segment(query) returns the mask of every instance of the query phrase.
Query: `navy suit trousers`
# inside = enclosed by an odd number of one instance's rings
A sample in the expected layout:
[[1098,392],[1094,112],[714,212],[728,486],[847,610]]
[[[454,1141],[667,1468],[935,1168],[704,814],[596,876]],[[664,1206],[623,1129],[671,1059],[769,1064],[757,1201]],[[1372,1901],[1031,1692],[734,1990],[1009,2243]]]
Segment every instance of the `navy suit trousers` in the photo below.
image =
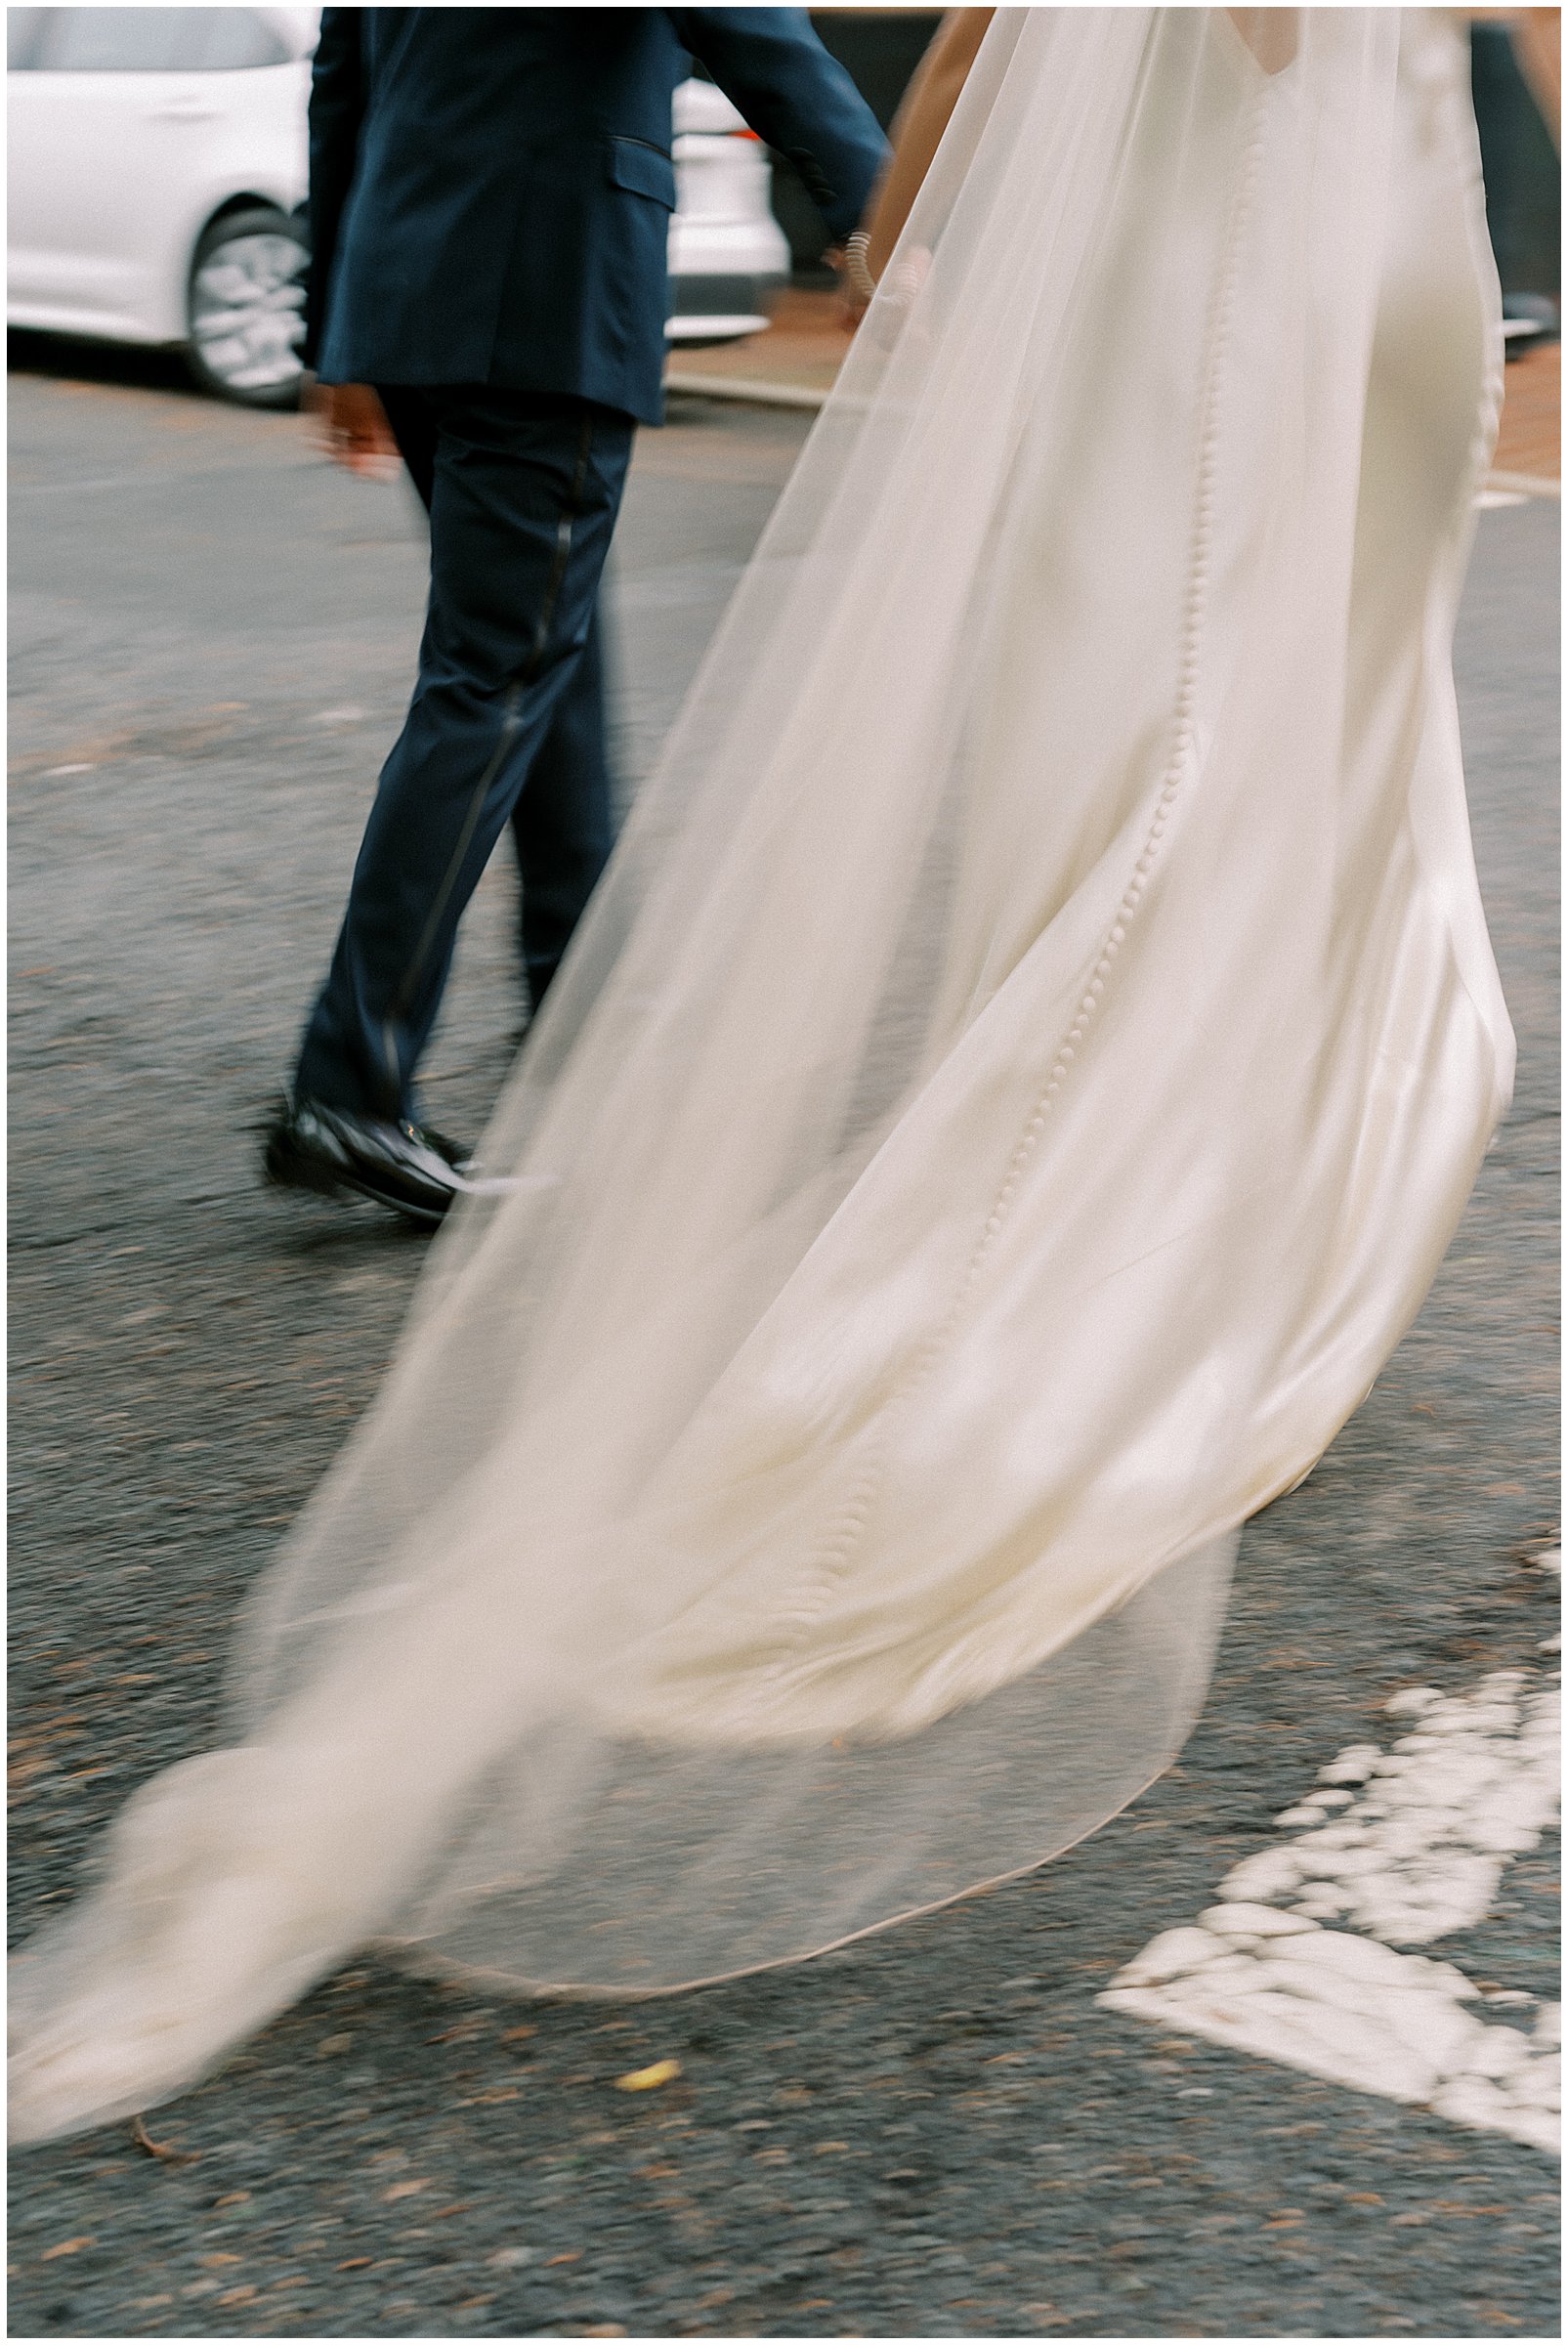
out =
[[414,1116],[412,1073],[437,1017],[461,916],[502,830],[511,824],[523,880],[524,954],[535,1007],[611,850],[611,814],[597,610],[598,590],[629,462],[634,426],[629,416],[577,400],[499,388],[384,388],[382,401],[431,522],[431,587],[416,688],[403,731],[383,768],[326,983],[306,1029],[295,1094],[352,1112],[392,1119]]

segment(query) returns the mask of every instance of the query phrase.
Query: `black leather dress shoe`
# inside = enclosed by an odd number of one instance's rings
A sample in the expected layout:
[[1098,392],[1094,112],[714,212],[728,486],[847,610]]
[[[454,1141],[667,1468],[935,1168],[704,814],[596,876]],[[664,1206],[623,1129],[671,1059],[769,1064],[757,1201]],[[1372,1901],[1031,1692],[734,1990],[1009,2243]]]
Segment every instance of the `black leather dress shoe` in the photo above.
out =
[[371,1200],[424,1226],[439,1224],[467,1181],[467,1153],[442,1135],[416,1125],[366,1118],[306,1099],[281,1103],[265,1135],[264,1168],[269,1182],[329,1196],[357,1196]]

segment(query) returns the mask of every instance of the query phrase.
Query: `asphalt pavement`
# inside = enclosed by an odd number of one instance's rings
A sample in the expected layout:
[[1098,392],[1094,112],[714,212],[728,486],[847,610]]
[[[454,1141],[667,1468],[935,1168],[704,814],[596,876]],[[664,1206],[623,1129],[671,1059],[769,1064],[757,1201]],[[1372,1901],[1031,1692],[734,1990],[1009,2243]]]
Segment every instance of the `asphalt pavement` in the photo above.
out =
[[[123,2126],[12,2160],[12,2335],[1536,2336],[1556,2333],[1556,2166],[1526,2143],[1104,2009],[1094,1998],[1157,1934],[1191,1921],[1342,1747],[1388,1740],[1384,1702],[1415,1684],[1462,1693],[1495,1671],[1547,1672],[1554,1590],[1536,1560],[1555,1522],[1556,508],[1535,499],[1484,511],[1460,634],[1462,706],[1482,881],[1521,1051],[1516,1100],[1431,1300],[1366,1404],[1305,1486],[1250,1525],[1211,1700],[1178,1767],[1108,1829],[1041,1873],[814,1965],[650,2005],[500,2004],[360,1964],[275,2024],[208,2083],[148,2120],[155,2156]],[[419,627],[423,554],[412,497],[323,469],[294,423],[199,400],[168,365],[24,342],[13,360],[11,989],[13,1937],[71,1891],[84,1856],[130,1789],[211,1734],[228,1628],[241,1594],[375,1388],[423,1249],[378,1217],[261,1190],[254,1137],[327,956],[376,767],[398,727]],[[693,400],[641,441],[613,574],[619,751],[628,786],[645,770],[810,419]],[[470,915],[427,1088],[435,1123],[477,1131],[519,1027],[513,875],[499,858]],[[1555,1843],[1517,1855],[1485,1917],[1436,1949],[1489,1994],[1554,1994]],[[680,2074],[637,2095],[615,2079],[665,2059]]]

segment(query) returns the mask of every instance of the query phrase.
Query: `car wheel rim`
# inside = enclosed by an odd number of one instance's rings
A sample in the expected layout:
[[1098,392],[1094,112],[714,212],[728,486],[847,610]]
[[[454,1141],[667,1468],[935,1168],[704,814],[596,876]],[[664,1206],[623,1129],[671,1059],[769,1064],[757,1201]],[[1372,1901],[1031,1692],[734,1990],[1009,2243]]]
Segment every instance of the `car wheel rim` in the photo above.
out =
[[201,263],[192,279],[191,310],[191,340],[205,368],[228,388],[237,392],[273,391],[298,379],[301,369],[299,347],[303,331],[302,248],[292,237],[273,232],[239,235],[217,246]]

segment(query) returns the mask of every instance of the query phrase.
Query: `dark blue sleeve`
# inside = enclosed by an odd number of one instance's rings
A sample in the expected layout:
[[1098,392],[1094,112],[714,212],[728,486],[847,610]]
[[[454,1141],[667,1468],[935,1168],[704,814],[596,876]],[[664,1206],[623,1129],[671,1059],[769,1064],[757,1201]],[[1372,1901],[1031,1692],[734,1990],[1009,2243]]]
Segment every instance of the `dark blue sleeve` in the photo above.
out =
[[836,241],[842,241],[860,223],[888,149],[875,119],[847,72],[818,41],[805,11],[791,8],[676,9],[667,12],[682,44],[699,60],[755,131],[793,164]]
[[361,9],[357,7],[324,7],[314,63],[309,108],[309,209],[312,254],[308,277],[303,361],[308,368],[316,366],[341,217],[354,175],[363,105],[363,76],[360,31]]

